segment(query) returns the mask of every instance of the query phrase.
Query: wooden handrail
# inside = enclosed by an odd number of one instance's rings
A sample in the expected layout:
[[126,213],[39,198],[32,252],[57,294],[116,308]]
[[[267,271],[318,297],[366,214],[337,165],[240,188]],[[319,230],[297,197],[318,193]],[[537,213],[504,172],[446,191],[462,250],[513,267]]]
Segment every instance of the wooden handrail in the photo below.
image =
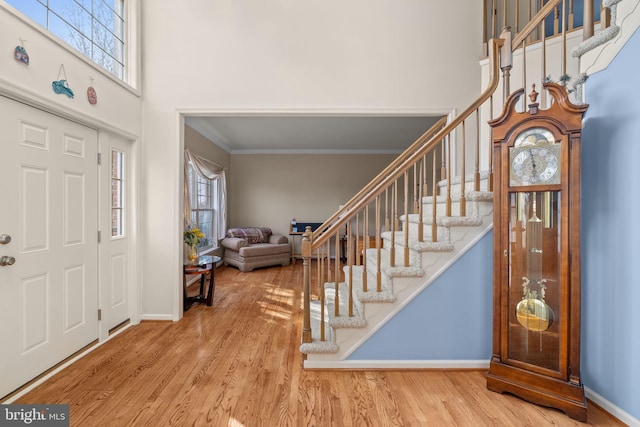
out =
[[[393,162],[368,185],[351,199],[321,226],[313,234],[311,249],[314,250],[325,242],[352,218],[348,211],[356,212],[368,205],[379,194],[423,156],[428,152],[447,135],[457,128],[461,123],[473,114],[485,102],[491,97],[497,88],[500,80],[498,53],[504,42],[502,39],[491,39],[489,46],[489,55],[491,67],[491,77],[488,86],[478,99],[474,102],[461,114],[430,138],[427,143],[423,143],[426,133],[421,137],[406,151],[408,155],[399,157],[397,161]],[[411,150],[418,146],[422,146],[416,150]]]

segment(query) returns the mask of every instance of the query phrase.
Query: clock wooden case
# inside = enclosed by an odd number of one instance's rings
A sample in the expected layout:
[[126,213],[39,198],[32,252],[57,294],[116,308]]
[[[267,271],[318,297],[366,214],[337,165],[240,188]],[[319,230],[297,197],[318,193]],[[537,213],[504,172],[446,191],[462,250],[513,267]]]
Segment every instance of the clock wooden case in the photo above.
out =
[[500,117],[488,123],[493,128],[494,194],[494,294],[493,353],[486,383],[490,390],[510,393],[532,402],[561,410],[574,419],[586,421],[586,401],[580,375],[580,147],[582,118],[588,106],[572,104],[564,87],[546,82],[544,88],[552,98],[551,106],[545,110],[539,109],[535,85],[530,95],[531,103],[523,113],[516,110],[525,89],[515,92],[507,101]]

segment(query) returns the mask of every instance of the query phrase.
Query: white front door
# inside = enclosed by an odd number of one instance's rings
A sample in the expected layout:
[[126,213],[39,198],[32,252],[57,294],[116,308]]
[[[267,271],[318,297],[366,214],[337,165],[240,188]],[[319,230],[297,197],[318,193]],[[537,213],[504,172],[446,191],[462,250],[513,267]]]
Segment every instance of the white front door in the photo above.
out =
[[0,251],[0,270],[0,396],[6,395],[98,338],[98,231],[97,131],[0,96],[0,236],[5,235]]

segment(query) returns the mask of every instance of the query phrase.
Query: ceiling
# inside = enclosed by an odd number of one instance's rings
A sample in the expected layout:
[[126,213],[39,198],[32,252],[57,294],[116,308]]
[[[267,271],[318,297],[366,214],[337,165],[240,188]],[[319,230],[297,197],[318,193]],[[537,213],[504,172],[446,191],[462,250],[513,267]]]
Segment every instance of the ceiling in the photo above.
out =
[[209,117],[191,116],[185,118],[185,123],[225,150],[230,153],[400,153],[410,145],[436,122],[441,116],[311,116],[294,115],[288,116],[225,116]]

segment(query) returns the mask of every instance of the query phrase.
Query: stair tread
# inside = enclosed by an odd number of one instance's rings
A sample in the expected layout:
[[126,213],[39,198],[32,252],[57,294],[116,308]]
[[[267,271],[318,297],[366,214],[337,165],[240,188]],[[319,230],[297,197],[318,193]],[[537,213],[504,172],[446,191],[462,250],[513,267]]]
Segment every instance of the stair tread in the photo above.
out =
[[[392,284],[387,280],[381,280],[381,289],[379,292],[376,288],[375,279],[368,282],[368,288],[366,291],[362,289],[363,287],[363,279],[362,277],[363,265],[354,265],[352,268],[353,288],[359,301],[362,303],[369,302],[388,303],[396,301],[396,296],[392,288]],[[343,269],[347,275],[349,266],[344,266]],[[369,276],[375,276],[370,271]]]
[[320,324],[321,320],[320,313],[322,305],[320,300],[313,300],[310,302],[311,318],[312,341],[308,343],[302,343],[300,347],[300,351],[305,354],[331,354],[339,352],[339,347],[335,342],[335,334],[331,327],[325,323],[325,339],[323,342],[320,338]]
[[348,312],[348,298],[349,288],[346,282],[338,282],[340,316],[335,316],[335,282],[331,282],[329,283],[325,283],[325,297],[328,321],[329,325],[335,328],[360,328],[365,327],[367,323],[365,318],[361,314],[358,305],[354,303],[352,309],[353,315],[343,314]]

